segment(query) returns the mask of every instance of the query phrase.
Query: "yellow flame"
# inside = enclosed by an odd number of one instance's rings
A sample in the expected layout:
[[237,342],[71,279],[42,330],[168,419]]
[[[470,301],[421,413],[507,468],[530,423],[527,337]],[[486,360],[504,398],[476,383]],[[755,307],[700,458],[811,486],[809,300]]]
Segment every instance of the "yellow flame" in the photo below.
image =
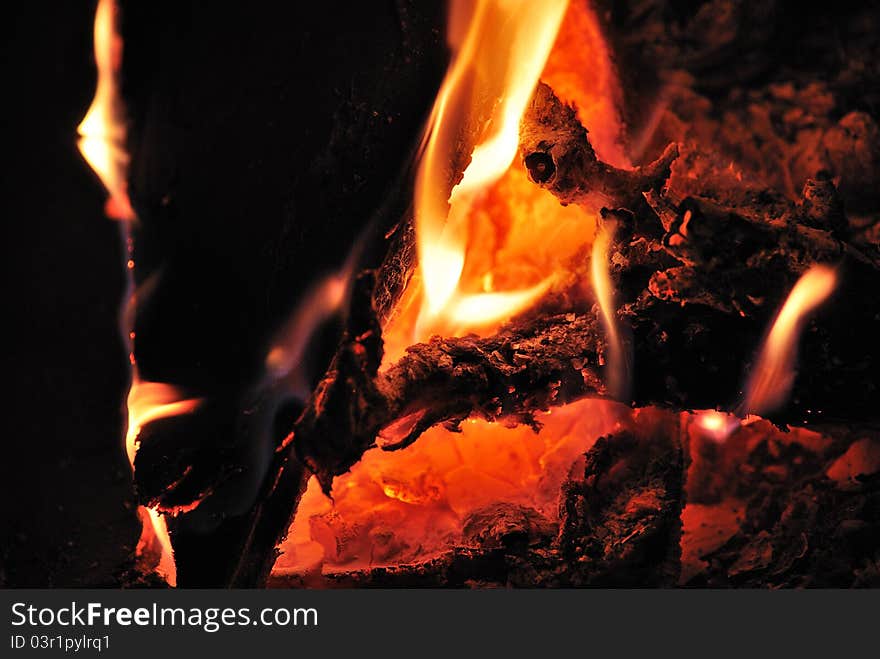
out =
[[[567,5],[567,0],[533,2],[526,0],[479,0],[469,16],[462,3],[455,3],[451,12],[449,30],[454,58],[434,105],[426,133],[425,145],[416,178],[415,211],[419,267],[424,285],[424,297],[416,332],[421,335],[446,321],[460,330],[468,325],[477,326],[501,320],[534,301],[550,285],[550,278],[529,289],[474,297],[459,291],[467,244],[467,218],[474,203],[485,190],[509,169],[517,153],[519,124],[552,47]],[[459,150],[463,133],[488,114],[485,129],[457,186],[447,195],[449,172]]]
[[617,320],[615,298],[610,272],[610,246],[616,227],[615,221],[606,221],[598,228],[592,248],[591,263],[591,280],[600,309],[602,321],[606,331],[608,348],[606,370],[608,374],[607,383],[609,394],[620,401],[628,395],[628,370],[624,348]]
[[116,16],[117,8],[113,0],[100,0],[96,10],[94,26],[94,50],[97,72],[97,84],[92,104],[77,129],[79,135],[78,146],[82,155],[99,177],[110,196],[107,206],[107,213],[115,219],[130,220],[134,218],[127,192],[127,171],[129,158],[125,148],[126,131],[119,92],[118,78],[122,52],[122,41],[116,29]]
[[746,413],[762,414],[779,407],[786,401],[793,385],[798,340],[808,315],[831,295],[838,283],[835,269],[824,265],[815,265],[802,275],[790,293],[775,320],[764,344],[751,377],[746,388],[746,396],[743,407]]

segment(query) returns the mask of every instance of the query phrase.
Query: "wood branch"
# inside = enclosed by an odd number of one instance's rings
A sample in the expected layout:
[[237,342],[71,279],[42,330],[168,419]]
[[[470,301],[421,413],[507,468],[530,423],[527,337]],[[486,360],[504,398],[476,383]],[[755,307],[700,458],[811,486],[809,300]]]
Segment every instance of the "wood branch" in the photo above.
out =
[[671,164],[678,156],[678,146],[671,143],[657,160],[647,166],[630,170],[619,169],[598,159],[589,141],[587,130],[581,125],[573,108],[562,103],[547,84],[539,83],[521,123],[520,136],[520,150],[532,181],[553,193],[564,204],[590,202],[591,210],[604,206],[633,208],[638,202],[642,192],[660,189],[669,177]]
[[[776,312],[797,280],[812,264],[825,263],[837,267],[840,283],[832,299],[803,334],[801,350],[802,371],[787,409],[776,411],[775,421],[802,421],[817,410],[837,417],[868,418],[875,414],[871,401],[880,391],[875,373],[878,357],[874,334],[880,308],[874,291],[880,283],[880,254],[848,243],[849,227],[837,189],[826,175],[808,181],[797,205],[768,190],[729,189],[726,177],[702,170],[704,196],[680,194],[676,183],[687,177],[687,163],[682,163],[683,172],[677,175],[672,146],[651,166],[624,173],[598,161],[572,109],[561,103],[546,85],[540,85],[521,125],[521,154],[526,162],[542,154],[553,161],[545,169],[553,174],[539,183],[565,203],[576,203],[594,211],[597,196],[628,202],[624,208],[602,211],[602,216],[616,219],[617,233],[611,263],[622,326],[632,330],[635,361],[634,402],[668,402],[685,408],[732,405]],[[738,199],[736,206],[725,206],[710,198]],[[638,189],[639,201],[624,192]],[[665,174],[673,177],[663,186]]]

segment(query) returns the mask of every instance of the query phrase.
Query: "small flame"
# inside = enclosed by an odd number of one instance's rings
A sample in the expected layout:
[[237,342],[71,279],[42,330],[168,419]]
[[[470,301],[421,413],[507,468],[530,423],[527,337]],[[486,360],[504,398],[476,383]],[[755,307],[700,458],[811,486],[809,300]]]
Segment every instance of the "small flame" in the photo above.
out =
[[122,40],[117,31],[117,8],[114,0],[99,0],[94,20],[94,50],[97,72],[97,84],[92,104],[77,129],[79,135],[78,146],[81,153],[90,166],[97,174],[110,195],[105,210],[109,217],[122,220],[134,220],[134,215],[127,192],[127,171],[129,159],[125,146],[126,132],[118,81],[122,57]]
[[[472,209],[490,185],[498,181],[509,169],[517,153],[519,124],[551,49],[567,5],[567,0],[550,0],[539,3],[517,0],[482,0],[477,3],[464,30],[465,11],[462,3],[456,3],[450,15],[449,30],[454,51],[453,61],[436,100],[427,128],[425,145],[416,180],[415,197],[417,244],[424,295],[416,331],[418,337],[445,324],[457,330],[497,322],[531,303],[547,289],[553,277],[548,277],[533,287],[506,293],[465,294],[459,286],[465,264],[468,238],[467,221]],[[491,103],[485,134],[474,149],[461,181],[447,197],[448,170],[455,159],[463,129],[479,120],[479,110]]]
[[815,265],[802,275],[790,293],[774,322],[762,349],[755,368],[746,388],[746,395],[743,407],[746,413],[763,414],[779,407],[787,400],[794,382],[798,340],[808,315],[826,300],[833,292],[838,281],[834,268],[823,265]]
[[629,382],[629,372],[624,345],[617,320],[615,298],[610,272],[610,246],[616,227],[616,222],[605,220],[597,231],[592,248],[591,269],[592,283],[600,309],[602,321],[607,335],[608,350],[607,359],[607,383],[609,394],[616,399],[623,401],[628,396]]
[[[125,441],[126,452],[130,463],[133,467],[137,449],[138,437],[144,425],[155,420],[192,412],[200,405],[201,399],[185,398],[177,388],[167,384],[139,380],[136,369],[133,373],[131,387],[127,398],[128,416],[128,425]],[[147,544],[151,532],[160,545],[161,553],[156,570],[171,586],[176,585],[176,571],[173,555],[173,550],[165,521],[161,514],[155,509],[142,507],[140,511],[143,525],[141,544]],[[146,523],[145,516],[149,521],[149,527]]]

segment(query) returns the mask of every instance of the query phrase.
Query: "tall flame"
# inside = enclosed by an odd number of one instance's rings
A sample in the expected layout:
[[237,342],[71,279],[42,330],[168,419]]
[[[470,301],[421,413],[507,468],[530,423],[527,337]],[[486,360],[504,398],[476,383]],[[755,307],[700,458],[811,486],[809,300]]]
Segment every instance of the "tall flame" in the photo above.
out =
[[787,298],[773,324],[761,351],[754,370],[748,382],[743,407],[746,413],[763,414],[781,406],[789,396],[794,382],[798,340],[809,314],[826,300],[833,292],[838,281],[834,268],[823,265],[815,265],[802,275]]
[[[624,133],[618,105],[619,85],[598,17],[587,2],[481,0],[473,3],[453,2],[448,31],[453,57],[426,129],[416,182],[416,222],[419,267],[382,329],[385,366],[392,364],[413,344],[433,332],[449,336],[465,332],[491,333],[501,323],[537,300],[554,280],[572,282],[579,273],[596,228],[596,213],[577,205],[562,206],[551,193],[533,184],[517,152],[520,120],[540,75],[566,103],[574,103],[598,153],[607,161],[629,166],[619,139]],[[630,407],[606,400],[583,400],[545,413],[539,436],[529,428],[467,419],[458,434],[435,426],[402,452],[369,451],[348,474],[335,478],[331,501],[313,478],[298,508],[275,573],[302,574],[421,560],[435,555],[461,537],[470,515],[499,502],[525,505],[553,518],[560,486],[576,456],[583,454],[594,438],[628,422]],[[608,237],[597,264],[605,281],[601,308],[614,312],[608,271]],[[464,169],[462,181],[450,191],[453,173]],[[481,126],[473,152],[465,151]]]
[[[128,307],[133,308],[136,297],[133,287],[132,273],[134,266],[129,224],[136,219],[127,191],[127,181],[129,157],[125,147],[127,134],[119,83],[123,43],[117,27],[118,8],[114,0],[99,0],[94,21],[94,52],[97,71],[97,84],[93,100],[77,131],[80,136],[78,147],[85,160],[101,180],[109,195],[105,211],[110,218],[122,220],[121,227],[128,251],[126,272],[129,293]],[[128,422],[125,440],[126,454],[133,468],[138,436],[144,424],[157,419],[191,412],[200,404],[200,399],[186,398],[174,387],[163,383],[142,381],[139,376],[133,350],[134,333],[126,329],[125,333],[131,366],[131,384],[127,398]],[[177,580],[171,543],[165,520],[157,510],[140,507],[139,512],[142,524],[142,533],[137,552],[155,552],[159,554],[157,571],[173,586]]]
[[[550,0],[538,3],[525,0],[479,0],[469,16],[459,1],[450,13],[450,32],[453,49],[453,61],[440,90],[429,120],[423,154],[416,179],[415,210],[419,266],[424,286],[424,296],[416,332],[419,336],[443,323],[455,329],[495,322],[528,304],[548,288],[550,278],[526,289],[500,293],[464,293],[458,288],[464,267],[467,242],[467,219],[477,199],[510,168],[517,153],[519,124],[551,49],[567,5],[567,0]],[[462,132],[481,118],[479,110],[487,104],[491,105],[485,130],[458,185],[447,196],[449,168],[455,160]]]
[[629,387],[629,372],[624,345],[617,320],[613,286],[610,274],[610,246],[616,227],[616,222],[605,220],[598,230],[593,243],[591,261],[591,277],[606,334],[608,347],[606,370],[608,374],[607,384],[609,393],[617,400],[625,401]]

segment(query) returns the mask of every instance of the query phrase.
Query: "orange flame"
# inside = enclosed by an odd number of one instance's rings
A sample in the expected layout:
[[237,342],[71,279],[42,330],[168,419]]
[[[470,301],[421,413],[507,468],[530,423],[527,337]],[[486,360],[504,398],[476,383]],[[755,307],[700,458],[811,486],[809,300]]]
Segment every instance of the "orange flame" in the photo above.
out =
[[[525,289],[499,293],[463,293],[459,285],[464,269],[467,244],[467,220],[476,202],[510,167],[517,153],[519,124],[552,47],[568,0],[549,0],[545,2],[479,0],[463,30],[464,10],[458,2],[450,13],[450,34],[454,51],[452,64],[442,85],[429,120],[423,153],[416,179],[415,212],[420,273],[424,284],[424,296],[416,327],[417,337],[446,324],[454,331],[499,321],[535,300],[550,285],[551,277]],[[446,196],[448,171],[456,156],[463,130],[480,119],[480,109],[491,104],[485,133],[473,151],[460,183]]]
[[790,293],[774,322],[765,342],[747,386],[743,408],[746,413],[763,414],[779,407],[787,400],[794,382],[798,340],[809,314],[826,300],[833,292],[838,281],[834,268],[823,265],[815,265],[802,275]]
[[118,82],[122,56],[122,41],[116,27],[117,9],[114,0],[99,0],[94,20],[94,51],[97,70],[97,85],[92,103],[77,130],[79,135],[78,148],[85,159],[99,177],[110,196],[105,211],[111,218],[123,220],[134,220],[134,215],[127,192],[127,171],[129,159],[125,146],[126,132]]

